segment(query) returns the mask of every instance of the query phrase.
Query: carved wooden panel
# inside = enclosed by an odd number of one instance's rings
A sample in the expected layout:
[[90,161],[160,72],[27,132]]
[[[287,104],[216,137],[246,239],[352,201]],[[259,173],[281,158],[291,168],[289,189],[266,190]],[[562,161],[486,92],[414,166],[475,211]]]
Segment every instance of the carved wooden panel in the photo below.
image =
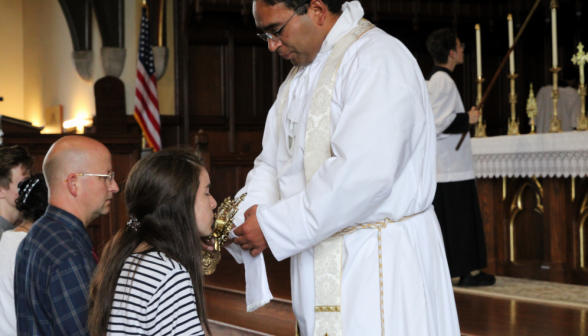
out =
[[225,83],[225,73],[226,69],[225,58],[226,58],[224,45],[192,45],[190,49],[189,101],[190,113],[191,117],[204,116],[224,117],[226,108],[225,99],[226,93],[224,89]]
[[[478,180],[478,193],[486,234],[489,270],[494,274],[570,283],[585,284],[588,280],[588,254],[586,222],[588,218],[588,178],[547,178],[495,178]],[[581,266],[584,257],[584,267]]]
[[509,241],[510,261],[516,264],[523,264],[531,262],[544,263],[546,255],[544,240],[545,232],[543,220],[543,190],[538,180],[534,178],[525,180],[517,180],[513,188],[508,217],[509,229]]

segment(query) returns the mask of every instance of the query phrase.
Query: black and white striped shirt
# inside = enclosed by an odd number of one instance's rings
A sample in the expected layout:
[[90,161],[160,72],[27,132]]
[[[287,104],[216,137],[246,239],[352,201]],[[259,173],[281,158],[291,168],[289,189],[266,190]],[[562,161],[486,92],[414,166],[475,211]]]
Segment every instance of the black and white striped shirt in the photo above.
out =
[[143,254],[133,254],[126,260],[118,280],[108,326],[108,335],[204,335],[197,311],[194,291],[189,273],[183,266],[169,258],[164,253],[151,251]]

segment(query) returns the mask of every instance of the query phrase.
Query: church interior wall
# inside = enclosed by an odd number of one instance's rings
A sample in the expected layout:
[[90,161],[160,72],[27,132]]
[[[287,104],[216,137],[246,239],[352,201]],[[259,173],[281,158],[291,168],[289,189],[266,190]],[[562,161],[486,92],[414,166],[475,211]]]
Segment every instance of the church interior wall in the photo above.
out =
[[[0,55],[0,62],[3,66],[0,81],[1,96],[5,99],[0,105],[0,114],[30,121],[35,125],[41,126],[45,124],[43,115],[46,108],[58,105],[63,105],[63,121],[76,118],[88,119],[95,115],[94,83],[105,75],[102,65],[100,50],[103,45],[95,16],[92,17],[92,44],[93,62],[90,81],[86,81],[80,77],[76,70],[72,59],[73,45],[66,20],[58,1],[54,0],[12,0],[0,2],[0,39],[5,47]],[[126,114],[132,115],[134,110],[134,102],[138,38],[141,13],[141,1],[125,0],[125,39],[126,57],[124,67],[120,77],[125,87]],[[175,115],[175,93],[173,33],[173,1],[167,1],[167,45],[170,54],[166,73],[158,82],[158,91],[161,115]]]
[[23,109],[24,101],[24,85],[23,74],[24,70],[23,57],[23,0],[2,0],[0,3],[0,38],[2,49],[0,53],[0,71],[2,74],[0,77],[0,94],[4,99],[0,104],[0,114],[21,119],[24,117]]

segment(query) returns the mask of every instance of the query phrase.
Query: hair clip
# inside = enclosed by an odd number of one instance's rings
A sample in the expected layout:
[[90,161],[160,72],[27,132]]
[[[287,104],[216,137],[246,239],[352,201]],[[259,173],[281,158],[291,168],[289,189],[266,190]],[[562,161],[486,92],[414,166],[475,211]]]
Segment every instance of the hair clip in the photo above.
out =
[[135,217],[131,216],[129,221],[127,222],[127,226],[129,226],[130,227],[136,231],[138,231],[138,229],[140,226],[140,222]]
[[26,186],[21,192],[24,196],[25,197],[21,196],[22,200],[22,203],[25,204],[28,197],[30,193],[34,187],[40,180],[38,178],[33,181],[35,182],[29,182]]

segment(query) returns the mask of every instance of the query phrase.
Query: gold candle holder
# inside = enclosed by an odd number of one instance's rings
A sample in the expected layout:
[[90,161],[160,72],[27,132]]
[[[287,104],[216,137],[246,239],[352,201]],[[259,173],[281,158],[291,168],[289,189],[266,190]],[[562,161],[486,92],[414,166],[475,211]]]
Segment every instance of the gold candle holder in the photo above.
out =
[[[482,106],[481,108],[480,106],[480,114],[477,125],[476,125],[475,129],[475,133],[474,137],[478,138],[482,138],[487,136],[486,133],[486,126],[483,122]],[[476,104],[477,106],[480,102],[482,98],[482,83],[484,82],[484,78],[479,78],[476,80],[477,84],[477,95]]]
[[526,108],[527,114],[530,120],[531,130],[529,134],[536,134],[535,131],[535,116],[536,118],[538,112],[537,109],[537,105],[535,97],[533,90],[533,85],[531,82],[530,86],[530,90],[529,95],[527,102]]
[[557,133],[562,132],[561,121],[558,116],[558,102],[559,98],[558,79],[558,72],[562,70],[558,67],[556,68],[549,68],[553,75],[553,88],[552,92],[553,108],[553,115],[551,120],[549,129],[549,133]]
[[516,110],[517,96],[515,90],[515,79],[519,76],[516,74],[510,74],[507,76],[510,80],[510,89],[511,87],[509,101],[511,108],[511,116],[510,120],[508,124],[508,130],[507,135],[520,135],[519,128],[519,123],[516,117]]
[[588,55],[583,51],[584,47],[582,43],[579,43],[578,48],[578,53],[573,56],[572,63],[579,66],[580,78],[579,93],[581,100],[581,109],[580,114],[578,118],[576,130],[579,131],[584,131],[588,130],[588,120],[586,116],[585,104],[586,92],[586,88],[584,74],[584,66],[587,61],[588,63]]

